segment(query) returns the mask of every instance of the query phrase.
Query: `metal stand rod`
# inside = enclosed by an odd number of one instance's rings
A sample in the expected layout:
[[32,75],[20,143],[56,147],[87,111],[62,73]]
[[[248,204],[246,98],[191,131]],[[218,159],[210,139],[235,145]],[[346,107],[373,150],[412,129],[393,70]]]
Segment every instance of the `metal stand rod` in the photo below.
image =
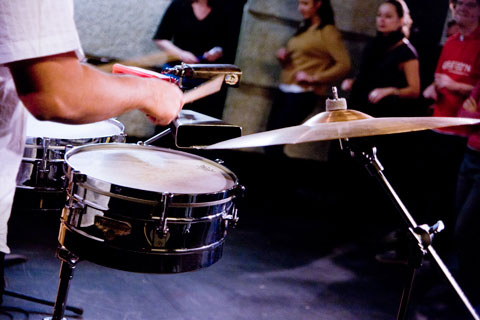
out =
[[[349,153],[351,157],[363,164],[367,170],[371,175],[376,177],[390,197],[404,220],[408,224],[408,229],[412,235],[417,241],[418,248],[423,252],[428,252],[431,256],[470,313],[473,319],[480,320],[480,318],[461,288],[435,250],[431,245],[431,239],[425,239],[425,233],[421,233],[421,227],[419,227],[382,172],[383,168],[376,155],[376,148],[374,147],[366,151],[360,146],[355,146],[345,139],[340,141],[341,149]],[[411,267],[413,270],[410,277],[409,283],[406,284],[402,295],[402,299],[397,319],[404,319],[411,289],[415,273],[415,268],[419,268],[419,265]]]
[[58,289],[56,302],[55,302],[53,315],[51,319],[54,320],[62,320],[64,315],[70,282],[73,276],[73,268],[66,262],[62,261],[61,265],[60,274],[60,280]]
[[149,145],[161,138],[171,133],[171,128],[168,128],[163,131],[157,134],[143,142],[141,141],[140,141],[136,144],[143,145]]
[[405,319],[408,307],[408,305],[413,284],[415,276],[416,270],[415,268],[409,267],[408,270],[407,279],[406,277],[405,287],[403,288],[399,309],[397,315],[397,319]]
[[60,279],[53,313],[52,317],[44,318],[44,320],[65,320],[64,314],[66,307],[68,292],[70,285],[70,281],[73,277],[73,271],[79,258],[69,251],[64,247],[60,247],[57,251],[57,257],[62,260],[61,264],[59,277]]

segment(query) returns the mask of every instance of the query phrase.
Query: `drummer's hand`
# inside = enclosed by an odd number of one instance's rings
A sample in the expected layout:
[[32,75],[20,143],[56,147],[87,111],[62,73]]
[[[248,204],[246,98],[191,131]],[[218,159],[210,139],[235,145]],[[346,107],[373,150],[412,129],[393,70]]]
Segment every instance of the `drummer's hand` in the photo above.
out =
[[186,51],[182,51],[179,57],[181,61],[188,64],[189,63],[198,63],[199,61],[199,60],[192,52]]
[[438,98],[436,89],[435,84],[432,84],[426,88],[423,92],[423,96],[428,99],[432,99],[436,101],[437,99]]
[[374,104],[378,103],[380,101],[387,96],[393,94],[393,88],[389,88],[378,88],[371,91],[368,97],[369,101]]
[[475,112],[478,110],[478,106],[477,103],[473,97],[468,97],[464,102],[462,106],[464,109],[470,112]]
[[151,105],[150,107],[146,107],[141,111],[144,111],[152,122],[158,125],[168,125],[171,121],[175,119],[182,108],[184,103],[184,95],[177,85],[162,80],[154,79],[149,79],[150,83],[151,93],[149,97],[146,97]]

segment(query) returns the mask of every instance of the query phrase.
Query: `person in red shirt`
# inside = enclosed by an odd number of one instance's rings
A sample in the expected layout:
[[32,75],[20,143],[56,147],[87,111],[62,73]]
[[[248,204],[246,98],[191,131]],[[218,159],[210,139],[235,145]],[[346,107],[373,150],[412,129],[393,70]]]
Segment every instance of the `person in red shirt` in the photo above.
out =
[[[463,103],[471,93],[475,85],[480,79],[480,0],[450,0],[450,7],[453,19],[458,23],[459,31],[446,40],[437,65],[433,83],[425,89],[423,95],[434,100],[432,107],[434,117],[457,117]],[[427,220],[418,222],[431,224],[441,219],[445,222],[446,228],[442,235],[436,239],[442,245],[438,246],[440,253],[445,249],[448,253],[453,247],[453,242],[451,238],[455,219],[455,203],[456,183],[458,172],[465,150],[468,133],[466,127],[441,128],[427,134],[426,145],[425,171],[426,183],[424,189],[428,200],[425,204],[425,215],[421,218]]]

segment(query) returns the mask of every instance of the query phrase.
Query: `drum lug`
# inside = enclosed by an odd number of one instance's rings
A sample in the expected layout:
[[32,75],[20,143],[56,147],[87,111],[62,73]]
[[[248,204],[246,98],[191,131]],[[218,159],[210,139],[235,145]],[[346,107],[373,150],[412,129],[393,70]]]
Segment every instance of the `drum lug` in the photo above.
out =
[[245,187],[242,185],[238,185],[236,189],[234,190],[233,203],[233,207],[231,210],[232,213],[224,216],[226,227],[228,226],[228,221],[232,221],[232,227],[236,226],[239,220],[238,213],[238,208],[240,205],[241,200],[244,198],[245,192]]
[[72,176],[73,182],[78,183],[85,183],[87,179],[87,176],[84,174],[82,174],[78,171],[74,171]]
[[218,164],[223,165],[224,164],[224,160],[220,159],[215,159],[215,162]]
[[79,226],[81,222],[81,221],[78,220],[82,218],[80,217],[83,217],[83,213],[85,212],[85,206],[83,202],[78,202],[78,198],[76,202],[72,201],[69,205],[70,214],[66,214],[64,218],[64,221],[69,223],[70,225]]
[[50,142],[50,138],[42,138],[42,144],[43,152],[41,160],[39,162],[39,167],[38,171],[39,175],[39,181],[47,180],[49,171],[50,171],[48,166],[49,162],[48,156],[49,154]]
[[224,215],[223,218],[225,222],[225,227],[228,227],[229,222],[231,221],[232,225],[232,227],[235,227],[237,224],[239,219],[238,214],[238,209],[235,207],[232,208],[232,212],[233,213]]
[[158,232],[162,232],[164,238],[165,237],[166,237],[169,231],[167,223],[168,222],[168,218],[166,217],[166,213],[168,206],[168,205],[171,201],[173,194],[167,193],[163,193],[161,199],[158,205],[154,208],[154,215],[151,216],[152,220],[156,220],[155,226],[155,230]]
[[127,140],[126,139],[127,134],[123,132],[121,133],[117,136],[115,136],[112,138],[112,142],[117,143],[123,143]]
[[234,191],[234,193],[233,200],[237,207],[240,205],[242,200],[244,199],[246,191],[245,187],[242,185],[237,185],[237,186]]

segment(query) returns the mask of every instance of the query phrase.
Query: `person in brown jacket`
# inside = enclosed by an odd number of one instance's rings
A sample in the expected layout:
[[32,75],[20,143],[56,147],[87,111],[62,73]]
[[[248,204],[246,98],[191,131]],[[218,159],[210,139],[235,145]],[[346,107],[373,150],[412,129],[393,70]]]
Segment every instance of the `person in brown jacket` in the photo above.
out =
[[[335,26],[334,19],[334,14],[329,0],[299,0],[298,9],[304,19],[295,34],[289,40],[286,47],[278,50],[276,55],[282,67],[280,84],[274,99],[267,126],[267,130],[271,130],[300,124],[313,110],[319,99],[325,99],[327,91],[333,83],[344,78],[351,69],[351,61],[339,31]],[[283,147],[266,147],[266,153],[283,156]]]

